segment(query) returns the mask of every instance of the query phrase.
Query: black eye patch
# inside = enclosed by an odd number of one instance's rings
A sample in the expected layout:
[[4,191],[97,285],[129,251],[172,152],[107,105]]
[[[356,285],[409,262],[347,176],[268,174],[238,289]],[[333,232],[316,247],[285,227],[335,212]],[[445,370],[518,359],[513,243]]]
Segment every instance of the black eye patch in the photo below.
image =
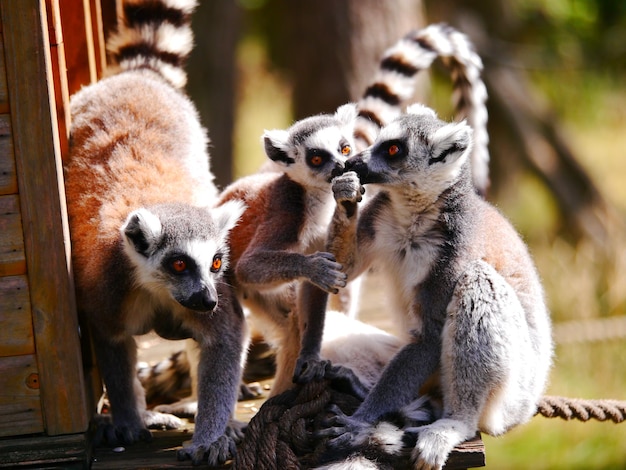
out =
[[314,168],[319,168],[323,166],[327,163],[332,160],[332,155],[328,151],[320,149],[306,149],[306,162],[309,167]]
[[193,259],[187,255],[180,253],[173,253],[163,258],[162,265],[167,272],[174,275],[186,275],[191,274],[197,271],[197,265]]

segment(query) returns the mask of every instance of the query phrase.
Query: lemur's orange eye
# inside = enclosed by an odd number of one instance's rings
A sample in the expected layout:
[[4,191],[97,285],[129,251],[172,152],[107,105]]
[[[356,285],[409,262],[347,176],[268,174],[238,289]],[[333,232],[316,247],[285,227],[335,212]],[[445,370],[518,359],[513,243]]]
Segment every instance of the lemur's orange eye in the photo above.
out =
[[318,166],[322,164],[323,163],[323,159],[322,156],[318,155],[315,155],[310,158],[310,163],[314,166]]
[[211,270],[214,272],[216,272],[220,270],[222,266],[222,260],[220,256],[215,256],[212,263]]
[[393,157],[399,153],[400,153],[400,148],[397,144],[393,144],[389,146],[388,151],[388,155]]
[[349,145],[345,145],[341,148],[341,152],[343,156],[347,156],[350,155],[351,151],[351,147]]
[[174,271],[179,273],[183,272],[187,269],[187,265],[185,261],[181,259],[177,259],[173,261],[172,260],[171,266]]

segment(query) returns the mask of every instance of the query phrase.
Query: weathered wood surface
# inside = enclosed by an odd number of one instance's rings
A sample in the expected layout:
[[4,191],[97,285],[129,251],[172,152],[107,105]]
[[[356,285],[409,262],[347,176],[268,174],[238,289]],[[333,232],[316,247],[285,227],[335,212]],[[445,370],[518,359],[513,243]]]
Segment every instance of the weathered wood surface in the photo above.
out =
[[[17,180],[13,147],[13,142],[11,132],[10,116],[6,114],[0,114],[0,195],[13,194],[17,193]],[[0,94],[1,92],[1,84],[4,83],[0,75]],[[3,105],[0,101],[0,107]]]
[[40,398],[39,378],[35,355],[25,355],[0,358],[0,436],[7,436],[36,433],[44,431]]
[[[4,114],[9,112],[8,98],[8,94],[6,80],[6,73],[4,55],[5,57],[4,46],[4,41],[1,33],[0,36],[0,114]],[[0,34],[2,31],[2,26],[0,23]]]
[[69,271],[69,237],[64,202],[59,139],[54,102],[54,92],[45,1],[25,0],[20,1],[0,0],[1,19],[4,29],[5,50],[12,52],[5,55],[8,93],[11,111],[11,121],[21,209],[27,270],[29,279],[37,355],[39,367],[42,405],[48,435],[67,434],[86,431],[89,415],[85,405],[82,364],[73,286]]
[[20,210],[19,203],[19,199],[17,195],[7,195],[5,196],[0,196],[0,276],[5,276],[25,274],[26,270],[26,264],[24,250],[24,243]]
[[63,470],[88,468],[90,456],[85,434],[74,435],[33,437],[5,440],[0,440],[0,468],[12,468],[65,469]]
[[[35,353],[32,319],[27,276],[7,276],[0,278],[0,357],[25,355]],[[2,390],[1,394],[5,394],[11,390]]]

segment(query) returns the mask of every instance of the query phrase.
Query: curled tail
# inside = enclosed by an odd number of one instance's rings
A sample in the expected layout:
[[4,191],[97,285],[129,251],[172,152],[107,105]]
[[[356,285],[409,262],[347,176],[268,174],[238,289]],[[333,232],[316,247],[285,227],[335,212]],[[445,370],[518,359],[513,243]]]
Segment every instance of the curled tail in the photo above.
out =
[[196,0],[124,0],[121,16],[118,20],[118,30],[107,40],[107,48],[110,54],[113,71],[116,72],[146,68],[158,73],[177,89],[184,87],[188,78],[183,66],[193,46],[193,33],[191,27],[191,15],[197,4]]
[[488,163],[489,164],[486,103],[487,95],[486,88],[481,78],[482,62],[468,38],[457,30],[445,24],[433,24],[423,29],[412,31],[384,52],[377,75],[358,103],[359,114],[355,128],[356,148],[360,150],[373,143],[381,128],[401,113],[402,104],[413,97],[416,85],[415,77],[422,70],[429,68],[438,57],[450,71],[453,83],[453,98],[458,118],[466,119],[474,131],[474,143],[472,161],[474,185],[479,193],[484,194],[489,184]]

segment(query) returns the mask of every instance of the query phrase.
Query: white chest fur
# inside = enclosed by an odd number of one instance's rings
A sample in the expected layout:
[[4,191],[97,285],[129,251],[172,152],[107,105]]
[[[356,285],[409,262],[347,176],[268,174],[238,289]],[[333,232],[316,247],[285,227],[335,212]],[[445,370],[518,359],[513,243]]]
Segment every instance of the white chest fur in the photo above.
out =
[[382,211],[375,224],[376,234],[373,249],[375,255],[374,264],[382,274],[384,280],[387,284],[387,292],[397,321],[403,332],[419,330],[421,326],[421,315],[417,301],[418,293],[421,285],[428,276],[440,253],[441,239],[432,233],[432,229],[437,219],[431,214],[421,214],[417,215],[401,214],[391,211]]

